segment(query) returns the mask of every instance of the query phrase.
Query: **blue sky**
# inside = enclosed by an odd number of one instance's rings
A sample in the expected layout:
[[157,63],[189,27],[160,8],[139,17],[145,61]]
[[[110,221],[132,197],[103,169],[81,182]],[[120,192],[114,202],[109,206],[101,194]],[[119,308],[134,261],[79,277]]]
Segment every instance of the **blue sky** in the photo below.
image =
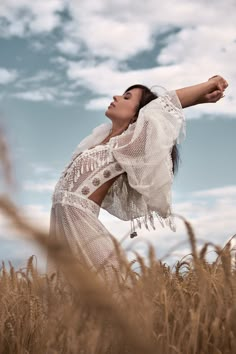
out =
[[[236,167],[234,153],[236,149],[235,135],[236,129],[236,96],[235,92],[236,76],[235,62],[236,52],[235,6],[233,1],[215,1],[214,6],[204,1],[182,1],[168,0],[162,5],[153,0],[135,4],[131,1],[108,1],[104,0],[84,1],[49,0],[45,1],[7,0],[0,3],[0,107],[1,123],[6,133],[18,189],[9,193],[30,221],[48,230],[52,192],[62,170],[82,138],[89,134],[94,127],[108,120],[104,113],[114,94],[121,94],[131,84],[140,83],[150,86],[159,85],[174,89],[202,82],[218,73],[226,78],[229,84],[225,97],[216,104],[201,105],[186,109],[187,131],[186,139],[180,147],[181,163],[173,187],[173,209],[192,223],[200,244],[206,240],[222,245],[236,232]],[[156,223],[156,231],[149,232],[143,229],[139,231],[139,237],[132,241],[127,240],[123,247],[132,247],[142,255],[146,252],[145,241],[154,245],[158,257],[162,257],[172,247],[182,242],[166,260],[170,263],[189,252],[185,229],[181,221],[176,219],[177,229],[176,234]],[[37,254],[39,266],[43,269],[45,262],[44,255],[36,245],[23,240],[0,214],[0,260],[11,260],[16,266],[23,265],[31,254]],[[99,218],[119,240],[129,231],[130,224],[117,219],[102,210]],[[0,186],[2,192],[6,187],[1,177]]]

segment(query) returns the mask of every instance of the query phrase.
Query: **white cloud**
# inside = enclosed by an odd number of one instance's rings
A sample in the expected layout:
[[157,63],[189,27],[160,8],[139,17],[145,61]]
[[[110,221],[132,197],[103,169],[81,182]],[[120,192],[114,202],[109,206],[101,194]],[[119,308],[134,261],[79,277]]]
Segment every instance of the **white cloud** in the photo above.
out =
[[52,64],[57,64],[64,68],[68,67],[67,66],[67,62],[69,61],[65,58],[61,56],[56,56],[58,57],[53,57],[49,59]]
[[219,64],[226,60],[232,63],[234,59],[230,56],[235,53],[235,47],[234,43],[235,37],[235,31],[234,27],[228,26],[223,30],[215,24],[216,25],[200,25],[194,28],[188,27],[184,28],[178,33],[171,36],[167,39],[167,46],[163,49],[158,57],[159,64],[168,65],[172,63],[185,63],[191,64],[190,58],[200,65],[205,69],[205,61],[210,57],[214,57],[217,59],[211,63],[216,71],[219,67]]
[[86,109],[91,110],[98,110],[103,109],[108,106],[109,106],[110,102],[111,102],[111,98],[109,97],[100,97],[102,98],[93,99],[89,101],[85,107]]
[[[213,3],[202,1],[186,1],[168,0],[159,4],[154,0],[149,0],[145,2],[137,2],[133,7],[133,1],[129,0],[115,0],[111,2],[107,0],[85,1],[87,0],[72,0],[67,4],[72,18],[72,22],[65,32],[67,36],[73,35],[76,39],[80,38],[92,51],[95,50],[97,54],[103,56],[105,49],[105,53],[113,51],[113,56],[122,56],[121,52],[125,55],[130,56],[130,51],[135,50],[136,44],[139,36],[141,37],[140,44],[144,38],[147,40],[142,47],[143,50],[152,43],[149,40],[154,33],[160,32],[163,28],[208,25],[228,26],[229,23],[234,24],[234,0],[229,0],[223,4],[218,0]],[[133,49],[125,47],[128,42]],[[104,50],[104,43],[106,43],[106,47]],[[139,44],[136,49],[139,51]]]
[[[79,96],[78,91],[72,91],[67,88],[62,84],[58,84],[57,86],[40,86],[40,81],[39,77],[37,82],[35,78],[29,78],[29,81],[27,85],[27,79],[24,81],[19,81],[17,88],[18,87],[28,87],[28,91],[15,92],[9,95],[9,96],[22,100],[37,102],[51,102],[62,105],[73,104],[72,99]],[[46,80],[46,78],[41,78],[41,81]]]
[[3,84],[1,85],[7,84],[12,82],[16,79],[18,75],[16,71],[14,70],[8,70],[4,68],[0,68],[0,85]]
[[148,69],[124,71],[120,71],[117,63],[113,60],[108,60],[97,65],[95,61],[87,62],[89,61],[78,61],[80,62],[70,61],[66,61],[67,69],[67,74],[69,79],[76,81],[78,86],[82,86],[101,95],[111,96],[111,95],[123,92],[127,87],[134,83],[143,83],[149,86],[153,86],[157,82],[153,82],[153,77],[158,77],[158,83],[164,82],[164,86],[171,82],[171,78],[174,74],[177,75],[180,70],[178,66],[171,67],[173,69],[159,67]]
[[[86,52],[96,56],[105,58],[108,57],[116,58],[117,60],[126,59],[131,56],[136,54],[141,51],[149,49],[154,45],[152,34],[154,22],[154,17],[152,12],[152,21],[148,21],[147,15],[149,11],[154,5],[149,3],[145,4],[148,9],[146,16],[141,20],[139,15],[140,7],[136,3],[135,12],[131,2],[115,1],[111,3],[106,1],[81,1],[73,0],[68,3],[68,8],[72,20],[63,28],[64,36],[62,43],[59,43],[59,50],[63,46],[63,42],[69,42],[68,54],[71,54],[70,45],[74,42],[73,54],[81,48]],[[67,52],[65,47],[63,53]]]
[[132,31],[128,31],[127,24],[110,18],[92,16],[86,20],[86,26],[81,27],[81,36],[86,39],[86,45],[89,51],[92,51],[95,56],[97,55],[101,57],[114,57],[119,60],[125,59],[136,54],[141,51],[149,49],[153,46],[153,43],[150,29],[145,24],[137,22],[137,23],[132,22]]
[[236,186],[234,185],[230,186],[227,186],[223,187],[200,191],[192,192],[192,196],[197,197],[219,197],[217,198],[224,197],[233,197],[233,195],[236,199]]
[[45,47],[45,45],[41,42],[39,40],[35,40],[35,41],[29,43],[31,49],[32,48],[35,52],[39,52],[42,51]]
[[34,192],[38,192],[53,191],[56,183],[56,181],[54,180],[50,181],[44,181],[40,183],[41,182],[28,181],[24,182],[23,187],[24,190],[32,191]]
[[75,55],[79,54],[80,48],[80,47],[79,43],[74,42],[66,39],[56,44],[56,48],[62,53],[70,55]]
[[60,16],[58,12],[63,10],[65,5],[64,0],[37,1],[25,0],[1,0],[0,9],[0,36],[5,37],[17,36],[22,37],[29,34],[36,34],[45,32],[49,32],[56,28],[60,24],[61,20]]
[[31,163],[31,167],[32,167],[35,174],[43,174],[47,175],[46,174],[54,172],[54,171],[51,167],[47,166],[40,165],[35,163]]
[[27,91],[23,92],[18,92],[11,95],[14,97],[24,100],[37,102],[44,101],[52,101],[54,100],[54,96],[51,92],[43,91]]
[[[235,116],[236,110],[236,96],[233,88],[236,82],[236,73],[234,59],[236,53],[235,10],[234,0],[228,0],[224,2],[217,0],[213,3],[202,1],[187,1],[167,0],[159,4],[154,0],[139,2],[133,6],[133,0],[115,0],[111,2],[107,0],[88,1],[84,0],[51,0],[47,2],[26,0],[2,0],[0,6],[0,32],[2,36],[27,36],[51,31],[58,27],[63,32],[60,38],[53,46],[64,55],[83,58],[70,63],[64,58],[51,58],[51,62],[59,63],[66,69],[69,80],[76,81],[77,86],[88,88],[102,98],[95,98],[86,104],[87,109],[103,109],[105,102],[104,97],[124,90],[126,86],[135,82],[141,82],[149,86],[159,84],[172,89],[199,83],[218,73],[226,77],[229,83],[225,98],[216,104],[201,105],[188,109],[187,114],[190,118],[198,117],[204,113],[213,114],[230,114]],[[165,46],[159,51],[156,47],[157,64],[163,66],[150,68],[143,70],[137,69],[133,70],[126,67],[125,60],[131,60],[134,55],[148,55],[160,38]],[[46,100],[51,101],[52,97],[50,93],[44,94],[39,90],[35,92],[25,92],[17,94],[18,98],[37,101]],[[64,23],[60,14],[63,9],[67,9],[70,14]],[[41,50],[44,45],[40,42],[34,39],[35,50]],[[70,99],[57,97],[58,101],[65,104],[71,104]],[[175,33],[163,39],[168,31],[178,29]]]
[[[75,45],[76,51],[83,47],[81,54],[84,59],[77,62],[69,63],[64,60],[63,65],[67,64],[67,73],[69,78],[77,81],[78,85],[89,89],[100,96],[106,96],[116,91],[122,91],[129,84],[136,82],[141,82],[149,86],[159,84],[168,88],[179,88],[205,81],[211,76],[218,74],[225,76],[229,83],[225,98],[216,104],[201,105],[188,109],[188,117],[198,117],[204,113],[213,114],[236,114],[236,96],[233,90],[236,80],[236,74],[234,62],[236,47],[236,32],[234,24],[234,2],[230,0],[223,4],[219,0],[213,4],[202,1],[184,1],[180,3],[174,0],[168,0],[164,3],[158,4],[153,0],[143,3],[137,3],[134,11],[132,1],[115,1],[111,3],[105,0],[89,1],[80,1],[72,0],[68,5],[72,19],[64,28],[64,40],[69,41]],[[160,68],[155,67],[143,70],[125,70],[118,64],[123,60],[130,59],[137,54],[153,49],[154,39],[173,28],[183,29],[173,34],[165,40],[165,46],[157,57],[157,63],[162,63]],[[102,109],[106,103],[103,97],[94,99],[86,105],[87,109]],[[97,61],[97,57],[103,58],[103,62]]]
[[53,79],[54,74],[52,71],[46,70],[40,70],[33,75],[29,77],[23,78],[16,83],[15,86],[16,87],[21,87],[19,88],[25,87],[29,87],[29,85],[38,85],[45,81],[50,80],[48,79]]
[[[193,28],[184,28],[177,34],[170,37],[165,48],[163,48],[157,59],[161,65],[168,65],[172,66],[172,62],[180,66],[180,71],[178,79],[178,85],[182,86],[186,85],[186,78],[188,81],[188,85],[194,84],[200,80],[204,81],[214,74],[220,74],[226,78],[229,84],[225,93],[226,97],[216,104],[201,105],[197,106],[198,116],[203,113],[214,114],[236,114],[236,96],[233,89],[236,81],[236,72],[234,62],[234,58],[236,54],[236,32],[235,27],[230,24],[226,25],[224,30],[216,24],[214,25],[204,25]],[[189,109],[190,115],[195,113],[196,107]]]
[[33,75],[28,77],[21,78],[14,86],[15,92],[8,93],[8,96],[22,100],[36,102],[50,102],[54,104],[61,105],[68,105],[77,104],[76,98],[80,95],[80,92],[69,84],[65,82],[60,74],[56,75],[52,72],[47,70],[41,70]]
[[[146,50],[150,50],[153,46],[153,38],[172,28],[183,28],[187,30],[197,31],[190,44],[190,49],[196,48],[196,57],[204,56],[204,52],[198,50],[198,46],[193,45],[199,43],[202,49],[207,48],[207,52],[211,52],[211,46],[213,49],[220,46],[222,37],[227,38],[225,42],[227,46],[231,43],[229,33],[235,36],[234,15],[235,6],[233,1],[229,0],[223,4],[220,0],[213,3],[202,1],[182,1],[181,3],[176,0],[168,0],[163,3],[157,4],[155,0],[151,0],[137,3],[134,10],[133,1],[127,0],[123,1],[117,0],[112,1],[112,3],[107,0],[88,1],[84,0],[71,0],[68,4],[68,8],[72,19],[67,25],[63,27],[65,40],[74,42],[74,44],[83,43],[88,50],[90,56],[99,56],[104,58],[123,59],[128,59],[133,55]],[[202,34],[197,38],[198,28],[202,30]],[[183,32],[181,36],[184,44],[186,39]],[[178,34],[173,36],[173,41],[178,40]],[[174,58],[177,63],[179,58]],[[185,54],[188,56],[188,50]],[[211,44],[209,47],[209,40]]]

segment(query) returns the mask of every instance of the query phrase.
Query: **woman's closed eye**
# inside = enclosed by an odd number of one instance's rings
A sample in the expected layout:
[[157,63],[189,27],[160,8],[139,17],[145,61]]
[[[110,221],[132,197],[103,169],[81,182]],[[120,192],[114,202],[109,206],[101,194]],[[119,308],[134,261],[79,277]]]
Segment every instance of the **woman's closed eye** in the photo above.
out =
[[128,92],[126,95],[125,93],[124,99],[129,99],[131,96],[130,92],[129,94]]

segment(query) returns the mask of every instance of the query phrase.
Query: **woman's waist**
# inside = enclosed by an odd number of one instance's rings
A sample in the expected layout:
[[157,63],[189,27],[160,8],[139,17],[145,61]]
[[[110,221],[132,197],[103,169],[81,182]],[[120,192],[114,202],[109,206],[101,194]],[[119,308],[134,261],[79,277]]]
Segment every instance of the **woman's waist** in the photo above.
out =
[[68,205],[72,206],[76,208],[81,208],[87,211],[89,211],[98,216],[100,210],[100,206],[93,201],[89,199],[83,195],[65,190],[61,189],[63,190],[57,190],[53,193],[52,198],[52,207],[53,207],[57,204]]

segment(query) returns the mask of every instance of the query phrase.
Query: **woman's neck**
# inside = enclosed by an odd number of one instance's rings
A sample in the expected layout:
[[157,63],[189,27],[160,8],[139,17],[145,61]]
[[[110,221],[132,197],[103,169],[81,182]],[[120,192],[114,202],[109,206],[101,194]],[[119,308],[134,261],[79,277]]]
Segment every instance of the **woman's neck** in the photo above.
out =
[[124,121],[122,124],[119,124],[119,122],[112,122],[112,127],[109,134],[110,138],[114,136],[120,135],[122,133],[128,128],[129,124],[125,123],[124,125]]

